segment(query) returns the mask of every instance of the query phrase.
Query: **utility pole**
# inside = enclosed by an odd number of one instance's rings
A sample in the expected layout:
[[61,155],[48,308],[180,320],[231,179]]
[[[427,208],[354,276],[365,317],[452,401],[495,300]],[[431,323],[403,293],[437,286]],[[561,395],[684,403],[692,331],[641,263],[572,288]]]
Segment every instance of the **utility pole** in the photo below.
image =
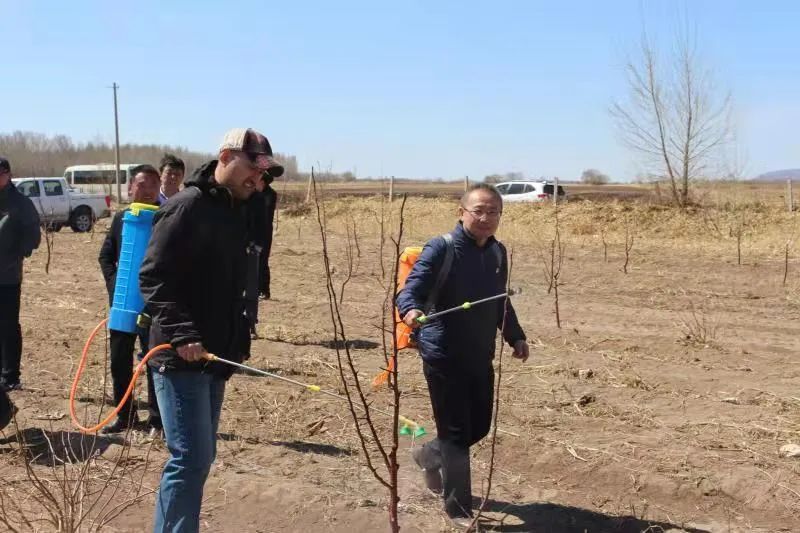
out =
[[113,91],[114,103],[115,136],[115,153],[116,175],[116,182],[117,202],[118,206],[122,202],[121,187],[120,162],[119,133],[118,108],[117,103],[117,90],[119,86],[114,82],[112,86]]
[[553,203],[556,208],[558,204],[558,189],[559,179],[557,176],[554,178],[553,191]]
[[309,175],[307,186],[307,191],[305,201],[307,205],[311,199],[311,195],[313,184],[315,180],[314,170],[314,166],[312,165],[311,173]]

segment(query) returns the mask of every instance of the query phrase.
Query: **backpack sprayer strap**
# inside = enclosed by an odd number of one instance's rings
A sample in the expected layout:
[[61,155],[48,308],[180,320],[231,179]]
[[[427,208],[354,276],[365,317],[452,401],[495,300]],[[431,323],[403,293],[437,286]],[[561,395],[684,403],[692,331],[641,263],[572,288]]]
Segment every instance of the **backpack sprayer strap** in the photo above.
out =
[[434,309],[437,303],[440,292],[449,275],[453,263],[455,248],[452,234],[446,233],[441,236],[445,243],[445,255],[436,278],[435,284],[431,290],[425,303],[423,311],[428,315]]

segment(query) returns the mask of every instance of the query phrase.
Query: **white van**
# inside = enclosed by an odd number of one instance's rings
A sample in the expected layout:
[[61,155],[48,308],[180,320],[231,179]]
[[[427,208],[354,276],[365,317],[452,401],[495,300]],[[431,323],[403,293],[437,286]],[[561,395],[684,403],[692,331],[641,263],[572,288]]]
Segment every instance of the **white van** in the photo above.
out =
[[[554,184],[544,181],[512,181],[495,184],[495,187],[501,195],[504,202],[539,202],[551,199],[554,191]],[[566,194],[562,186],[558,185],[558,192],[559,198],[563,198]]]
[[[93,165],[76,165],[67,167],[64,173],[64,178],[71,187],[78,188],[87,193],[99,193],[116,197],[116,164],[95,164]],[[122,201],[128,201],[128,185],[131,179],[130,170],[141,164],[120,164],[120,177]]]

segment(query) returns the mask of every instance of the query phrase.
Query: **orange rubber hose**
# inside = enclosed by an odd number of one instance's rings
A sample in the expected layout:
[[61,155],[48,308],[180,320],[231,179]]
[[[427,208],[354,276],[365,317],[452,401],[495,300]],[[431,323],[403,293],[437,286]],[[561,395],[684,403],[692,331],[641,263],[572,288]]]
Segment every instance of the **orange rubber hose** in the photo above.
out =
[[75,411],[75,398],[79,382],[87,360],[88,352],[92,342],[97,334],[107,323],[108,319],[103,319],[94,329],[91,333],[83,349],[82,355],[75,376],[70,392],[69,405],[71,418],[74,425],[83,433],[95,433],[111,422],[120,411],[125,403],[131,395],[138,378],[145,368],[148,360],[159,351],[172,348],[171,344],[161,344],[148,351],[148,352],[135,368],[132,379],[121,401],[108,416],[97,425],[90,427],[84,427],[78,420]]

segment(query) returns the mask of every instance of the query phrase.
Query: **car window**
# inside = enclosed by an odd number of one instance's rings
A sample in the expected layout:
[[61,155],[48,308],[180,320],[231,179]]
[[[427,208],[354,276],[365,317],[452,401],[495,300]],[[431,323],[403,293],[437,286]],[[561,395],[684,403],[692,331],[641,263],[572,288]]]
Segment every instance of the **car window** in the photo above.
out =
[[[73,184],[78,185],[103,184],[116,184],[116,170],[85,170],[81,171],[77,170],[73,174]],[[127,173],[124,169],[120,169],[120,180],[121,184],[127,184]]]
[[531,184],[526,184],[524,190],[525,193],[530,193],[535,191],[535,187]]
[[46,196],[59,196],[63,195],[63,189],[62,185],[60,181],[53,180],[43,181],[43,186]]
[[524,184],[520,184],[516,183],[514,184],[510,184],[506,193],[507,194],[511,195],[516,194],[522,194],[524,190]]
[[17,185],[17,189],[24,195],[30,198],[33,197],[40,197],[40,191],[38,182],[34,181],[27,181]]
[[496,186],[496,190],[502,194],[505,194],[508,187],[508,184],[501,184]]
[[[554,185],[552,184],[545,184],[544,187],[544,193],[545,193],[552,196],[553,194],[554,189]],[[560,196],[564,196],[565,192],[562,186],[558,185],[558,195]]]

